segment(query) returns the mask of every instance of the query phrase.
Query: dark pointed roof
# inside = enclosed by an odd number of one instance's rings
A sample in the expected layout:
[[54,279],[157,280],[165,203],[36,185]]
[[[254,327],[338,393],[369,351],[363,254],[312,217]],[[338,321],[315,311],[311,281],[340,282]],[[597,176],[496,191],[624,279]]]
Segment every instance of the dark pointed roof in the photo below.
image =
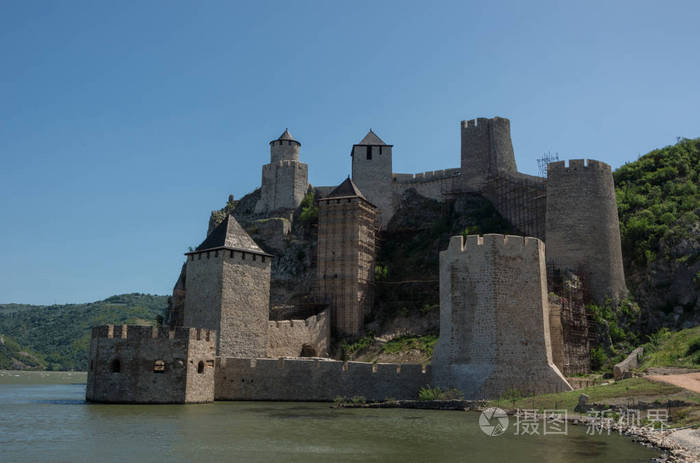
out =
[[240,225],[233,216],[229,214],[207,237],[196,249],[194,252],[199,252],[208,250],[225,248],[259,254],[266,254],[253,240],[248,234]]
[[355,183],[349,177],[333,190],[329,194],[326,198],[348,197],[355,196],[359,197],[369,202],[364,196],[359,189]]
[[285,129],[285,130],[278,138],[278,139],[273,140],[269,143],[273,143],[273,142],[282,140],[287,141],[292,141],[298,144],[299,145],[301,145],[301,143],[295,139],[294,138],[288,130],[289,129]]
[[359,145],[370,145],[375,146],[379,145],[388,146],[372,131],[374,130],[370,129],[366,136],[360,141]]

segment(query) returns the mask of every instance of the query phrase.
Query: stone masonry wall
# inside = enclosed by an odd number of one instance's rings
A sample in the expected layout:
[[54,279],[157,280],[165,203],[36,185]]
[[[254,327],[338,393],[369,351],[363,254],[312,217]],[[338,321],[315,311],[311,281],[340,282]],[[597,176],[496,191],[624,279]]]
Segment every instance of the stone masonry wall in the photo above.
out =
[[570,390],[570,386],[552,361],[544,250],[544,244],[537,238],[495,235],[453,237],[447,250],[440,254],[440,336],[433,359],[434,384],[443,388],[456,388],[462,391],[468,399],[496,398],[510,389],[537,394]]
[[330,340],[330,318],[327,310],[317,315],[313,315],[303,320],[281,320],[268,322],[268,340],[267,357],[301,357],[302,348],[307,345],[313,349],[317,357],[327,357]]
[[218,355],[237,357],[264,357],[267,349],[267,325],[269,314],[270,274],[271,258],[247,252],[224,249],[201,252],[190,255],[187,262],[187,275],[184,322],[186,326],[195,326],[219,331],[217,350]]
[[215,396],[216,400],[266,400],[289,401],[332,401],[337,397],[363,396],[368,400],[383,400],[387,398],[404,399],[416,399],[420,388],[431,384],[431,371],[429,366],[424,368],[418,364],[376,364],[360,362],[348,362],[314,359],[247,359],[217,358]]
[[294,160],[280,160],[263,166],[262,170],[261,197],[256,205],[255,212],[260,213],[282,209],[295,209],[301,202],[307,192],[308,186],[308,165]]
[[271,258],[259,255],[240,252],[225,252],[223,260],[223,282],[220,344],[219,355],[230,357],[262,357],[266,355],[268,342],[267,335],[269,312]]
[[93,328],[90,348],[86,400],[97,402],[136,403],[187,403],[210,402],[214,400],[214,370],[216,333],[209,330],[178,327],[174,329],[147,326],[108,325]]
[[610,166],[598,161],[570,160],[568,168],[563,160],[548,164],[546,220],[547,264],[562,270],[570,270],[586,278],[591,296],[596,302],[601,303],[608,297],[618,299],[627,294],[622,257],[617,206],[612,174]]

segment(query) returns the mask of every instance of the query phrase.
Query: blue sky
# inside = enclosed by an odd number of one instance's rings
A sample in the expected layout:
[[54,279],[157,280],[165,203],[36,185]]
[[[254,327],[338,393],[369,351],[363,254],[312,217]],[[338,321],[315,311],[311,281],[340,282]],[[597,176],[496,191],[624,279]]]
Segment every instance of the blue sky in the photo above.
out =
[[700,137],[700,59],[700,2],[499,2],[316,1],[258,2],[45,2],[16,0],[0,4],[0,301],[42,304],[92,301],[122,292],[170,293],[187,249],[204,239],[210,210],[222,207],[229,193],[239,198],[259,186],[262,164],[269,162],[269,143],[287,127],[301,143],[312,185],[335,185],[350,173],[349,150],[371,127],[394,148],[394,171],[402,173],[459,167],[459,120],[498,116],[510,118],[517,163],[521,171],[537,174],[536,158],[545,152],[558,152],[562,159],[585,157],[606,161],[616,167],[681,136]]

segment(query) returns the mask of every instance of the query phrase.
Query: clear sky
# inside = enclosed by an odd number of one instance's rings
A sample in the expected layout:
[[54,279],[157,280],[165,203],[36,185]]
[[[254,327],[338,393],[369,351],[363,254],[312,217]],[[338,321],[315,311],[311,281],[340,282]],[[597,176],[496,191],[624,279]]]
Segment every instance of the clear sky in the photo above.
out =
[[336,185],[350,173],[350,148],[371,128],[394,147],[394,172],[418,172],[459,166],[459,120],[498,116],[510,118],[517,163],[521,171],[537,174],[536,158],[549,151],[564,159],[590,157],[618,166],[656,148],[676,142],[676,136],[700,137],[700,1],[511,2],[305,1],[268,2],[4,1],[0,5],[0,301],[42,304],[92,301],[123,292],[171,293],[187,248],[204,240],[210,210],[221,208],[230,193],[238,198],[260,186],[261,166],[269,161],[269,143],[287,127],[302,144],[301,159],[309,164],[309,181],[315,185]]

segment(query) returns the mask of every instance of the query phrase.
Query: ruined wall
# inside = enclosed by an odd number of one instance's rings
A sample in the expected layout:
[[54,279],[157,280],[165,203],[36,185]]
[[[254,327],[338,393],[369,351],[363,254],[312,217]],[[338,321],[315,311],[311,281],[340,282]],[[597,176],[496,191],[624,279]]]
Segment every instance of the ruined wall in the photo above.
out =
[[523,393],[544,393],[565,391],[572,389],[552,361],[544,252],[544,244],[536,238],[490,234],[482,236],[453,237],[447,250],[440,253],[440,335],[432,362],[435,385],[445,388],[458,388],[470,399],[495,398],[514,388]]
[[386,227],[396,208],[392,192],[392,146],[388,145],[375,146],[363,145],[354,145],[352,151],[352,179],[366,198],[379,209],[381,227]]
[[610,166],[598,161],[570,160],[568,168],[563,160],[548,164],[546,220],[547,264],[563,270],[570,270],[578,274],[587,275],[591,296],[595,302],[602,303],[608,297],[619,299],[627,294],[622,257],[617,206],[612,174]]
[[134,403],[186,403],[209,402],[214,401],[214,369],[216,333],[209,330],[178,327],[174,329],[147,326],[108,325],[93,328],[89,356],[89,368],[85,400],[97,402]]
[[260,213],[282,209],[295,209],[301,203],[308,189],[308,165],[295,160],[280,160],[269,164],[263,165],[262,170],[261,197],[256,205],[255,212]]
[[304,350],[304,356],[327,357],[330,340],[330,318],[327,310],[317,315],[313,315],[303,320],[280,320],[268,322],[268,340],[267,357],[301,357]]
[[516,174],[517,170],[510,134],[510,121],[505,118],[495,117],[491,119],[483,118],[461,122],[461,166],[463,187],[476,192],[483,190],[488,179],[509,173]]
[[267,345],[267,325],[269,314],[270,274],[271,258],[253,253],[226,249],[221,249],[190,254],[187,263],[187,289],[185,303],[186,308],[184,319],[186,326],[196,326],[219,331],[217,354],[234,357],[262,357],[266,355]]
[[424,368],[417,364],[375,364],[359,362],[347,362],[313,359],[245,359],[217,358],[215,396],[216,400],[268,400],[291,401],[332,401],[337,397],[363,396],[368,400],[383,400],[387,398],[404,399],[416,399],[420,388],[431,384],[431,375],[430,366]]
[[363,328],[365,314],[371,310],[374,300],[374,277],[376,209],[360,197],[351,197],[323,199],[319,201],[318,255],[318,298],[319,302],[328,304],[331,311],[331,324],[338,332],[346,334],[359,334]]
[[444,200],[446,194],[452,192],[455,188],[460,186],[460,181],[461,169],[448,169],[414,174],[406,174],[394,173],[393,176],[392,190],[395,195],[400,196],[408,189],[413,188],[422,196],[440,201]]

